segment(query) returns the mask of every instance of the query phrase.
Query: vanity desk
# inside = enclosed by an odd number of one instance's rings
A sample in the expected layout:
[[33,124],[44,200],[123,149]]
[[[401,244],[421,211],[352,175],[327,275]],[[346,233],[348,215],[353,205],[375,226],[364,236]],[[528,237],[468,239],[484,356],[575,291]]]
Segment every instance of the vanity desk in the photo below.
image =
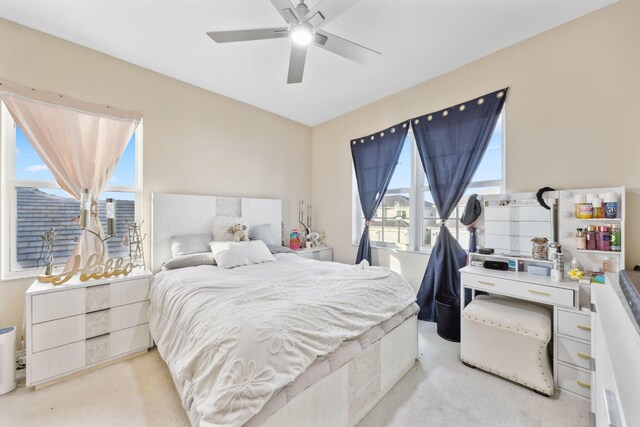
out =
[[[583,398],[590,399],[591,377],[590,365],[591,357],[591,322],[590,311],[584,311],[579,309],[579,283],[566,279],[555,283],[547,276],[540,276],[522,272],[492,270],[475,266],[467,266],[461,269],[461,295],[465,295],[465,290],[470,289],[474,298],[477,291],[549,305],[553,310],[553,359],[554,383],[557,388]],[[465,309],[462,301],[461,313]]]

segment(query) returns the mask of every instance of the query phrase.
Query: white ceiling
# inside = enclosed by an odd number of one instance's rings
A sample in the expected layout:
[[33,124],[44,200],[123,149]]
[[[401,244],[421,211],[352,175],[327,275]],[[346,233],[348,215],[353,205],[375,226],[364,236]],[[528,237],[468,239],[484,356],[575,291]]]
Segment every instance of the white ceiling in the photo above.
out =
[[[488,54],[610,4],[616,0],[362,0],[325,26],[325,30],[381,52],[381,59],[370,68],[360,65],[313,46],[309,48],[303,83],[286,85],[290,44],[289,39],[279,39],[217,45],[204,33],[208,31],[284,26],[285,22],[268,0],[107,0],[98,1],[76,0],[0,0],[0,16],[152,70],[312,126],[449,71]],[[312,8],[320,0],[308,0],[307,4]]]

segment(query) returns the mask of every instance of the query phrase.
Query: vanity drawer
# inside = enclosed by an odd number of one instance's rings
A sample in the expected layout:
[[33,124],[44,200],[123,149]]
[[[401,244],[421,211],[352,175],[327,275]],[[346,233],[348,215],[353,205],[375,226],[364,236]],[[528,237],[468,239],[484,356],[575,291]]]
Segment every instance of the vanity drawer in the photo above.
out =
[[39,323],[86,313],[86,296],[85,287],[82,288],[39,294],[32,296],[32,323]]
[[148,278],[143,279],[127,280],[118,281],[111,283],[111,307],[115,307],[128,304],[145,301],[149,299],[149,286],[150,282]]
[[85,340],[81,341],[33,354],[31,362],[31,383],[38,382],[84,367],[86,362],[85,353]]
[[557,336],[556,339],[558,340],[557,347],[558,355],[557,353],[558,360],[586,369],[590,369],[591,350],[591,346],[588,344],[572,340],[568,338]]
[[490,293],[493,292],[514,297],[543,303],[553,305],[573,306],[574,298],[574,292],[570,289],[564,289],[555,287],[493,277],[464,273],[461,276],[462,283],[466,286],[485,291]]
[[583,371],[579,369],[558,364],[558,371],[557,375],[558,381],[558,387],[570,391],[586,398],[590,398],[591,392],[591,373],[587,371]]
[[577,338],[590,342],[591,338],[591,318],[589,313],[583,313],[576,311],[557,310],[558,317],[557,322],[558,333],[561,334]]
[[31,336],[33,352],[35,353],[75,342],[80,341],[85,339],[86,323],[86,318],[84,314],[82,315],[74,316],[36,324],[32,328],[32,336]]
[[110,341],[111,357],[113,357],[139,350],[145,349],[149,347],[149,331],[148,324],[144,324],[112,333],[110,335]]

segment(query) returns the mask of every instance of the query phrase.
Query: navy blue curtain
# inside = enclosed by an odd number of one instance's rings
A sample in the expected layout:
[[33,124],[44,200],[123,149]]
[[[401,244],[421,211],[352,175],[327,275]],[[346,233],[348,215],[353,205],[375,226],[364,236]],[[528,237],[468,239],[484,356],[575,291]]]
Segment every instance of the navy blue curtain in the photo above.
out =
[[460,275],[458,270],[466,264],[466,252],[446,228],[446,221],[461,199],[483,157],[506,99],[507,89],[503,89],[455,106],[411,120],[412,128],[432,196],[442,222],[440,231],[432,250],[417,298],[420,309],[419,316],[421,320],[436,321],[435,301],[436,297],[450,297],[459,300],[460,286]]
[[366,222],[360,241],[357,255],[356,264],[365,259],[371,264],[371,252],[369,236],[369,224],[382,200],[398,162],[409,127],[409,122],[407,121],[371,135],[351,140],[351,149],[358,189],[360,201]]

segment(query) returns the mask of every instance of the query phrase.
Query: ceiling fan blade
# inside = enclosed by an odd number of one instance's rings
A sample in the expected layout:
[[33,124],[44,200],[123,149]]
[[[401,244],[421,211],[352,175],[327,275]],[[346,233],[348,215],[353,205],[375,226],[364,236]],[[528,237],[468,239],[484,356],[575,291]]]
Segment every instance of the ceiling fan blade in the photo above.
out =
[[207,35],[217,43],[222,43],[246,41],[267,39],[284,38],[288,36],[288,27],[279,27],[277,28],[254,29],[246,30],[216,31],[207,32]]
[[323,20],[317,24],[313,24],[316,29],[318,29],[325,25],[359,2],[361,0],[321,0],[314,8],[309,11],[306,18],[310,19],[315,17],[316,13],[320,11]]
[[364,65],[372,65],[381,55],[381,53],[357,44],[327,32],[319,31],[316,34],[327,38],[324,44],[317,43],[314,39],[314,44],[326,50],[343,57]]
[[288,0],[270,0],[273,5],[288,24],[293,24],[300,22],[300,17],[294,5]]
[[315,28],[319,28],[324,21],[325,20],[324,15],[320,12],[316,12],[315,14],[308,17],[307,16],[307,21]]
[[302,80],[304,70],[307,48],[307,46],[301,46],[294,44],[292,44],[288,75],[287,84],[300,83]]

